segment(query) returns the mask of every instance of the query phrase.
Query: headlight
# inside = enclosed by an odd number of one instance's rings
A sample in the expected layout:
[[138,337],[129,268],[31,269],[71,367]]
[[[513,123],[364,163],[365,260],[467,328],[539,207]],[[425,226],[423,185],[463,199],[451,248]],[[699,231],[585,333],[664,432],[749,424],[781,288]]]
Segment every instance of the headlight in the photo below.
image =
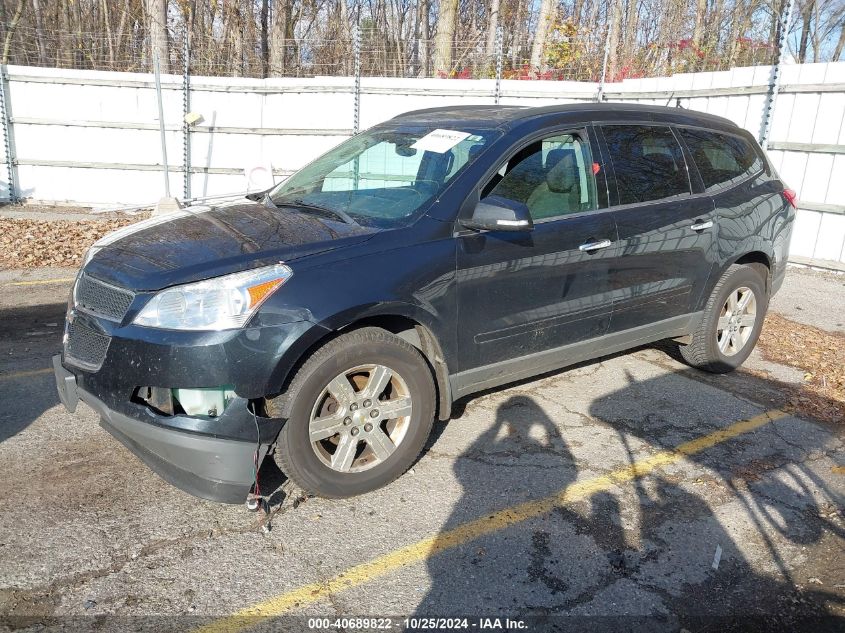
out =
[[292,276],[292,270],[284,264],[275,265],[166,289],[156,294],[134,319],[136,325],[178,330],[223,330],[242,327],[257,309],[269,296]]

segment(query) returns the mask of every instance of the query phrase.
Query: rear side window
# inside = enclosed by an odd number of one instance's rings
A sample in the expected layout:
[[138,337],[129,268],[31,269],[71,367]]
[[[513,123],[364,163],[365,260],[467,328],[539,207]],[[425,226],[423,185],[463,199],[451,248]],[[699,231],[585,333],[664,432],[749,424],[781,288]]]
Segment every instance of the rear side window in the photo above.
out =
[[737,136],[696,129],[680,128],[679,132],[691,153],[707,190],[730,186],[743,179],[760,171],[763,167],[762,159],[749,141]]
[[661,126],[603,125],[602,129],[609,151],[615,173],[620,204],[633,204],[660,200],[690,193],[690,185],[682,150],[670,128]]

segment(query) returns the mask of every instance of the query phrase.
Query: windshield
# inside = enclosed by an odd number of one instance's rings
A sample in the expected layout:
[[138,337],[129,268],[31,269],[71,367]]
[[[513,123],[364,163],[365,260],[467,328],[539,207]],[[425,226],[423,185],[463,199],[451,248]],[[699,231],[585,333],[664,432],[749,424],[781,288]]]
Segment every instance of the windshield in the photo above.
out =
[[478,156],[479,152],[499,133],[493,130],[439,129],[432,127],[404,126],[379,126],[351,138],[314,161],[269,192],[269,199],[278,206],[289,205],[327,211],[336,215],[346,214],[360,224],[385,228],[407,223],[445,188],[450,181]]

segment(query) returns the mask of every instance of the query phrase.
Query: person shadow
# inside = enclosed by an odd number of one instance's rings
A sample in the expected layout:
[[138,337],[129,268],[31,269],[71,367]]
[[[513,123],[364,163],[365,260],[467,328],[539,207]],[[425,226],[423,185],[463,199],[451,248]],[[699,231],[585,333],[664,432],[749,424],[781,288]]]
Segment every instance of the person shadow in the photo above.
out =
[[[558,409],[542,399],[516,394],[498,406],[493,423],[476,437],[454,462],[453,472],[463,492],[437,537],[427,564],[429,587],[416,606],[414,618],[470,616],[470,626],[484,618],[526,623],[527,630],[698,631],[841,630],[842,596],[828,588],[801,586],[783,552],[813,545],[842,554],[843,530],[831,521],[820,518],[819,496],[807,488],[813,478],[802,465],[782,463],[758,476],[737,477],[750,455],[744,451],[716,450],[716,461],[704,453],[690,458],[696,466],[714,468],[720,489],[696,483],[671,469],[656,470],[647,476],[592,487],[583,483],[599,479],[618,466],[599,467],[599,474],[593,473],[598,465],[585,463],[584,456],[601,457],[601,446],[622,445],[628,466],[659,449],[671,449],[678,443],[675,434],[619,417],[621,404],[642,398],[642,385],[630,385],[593,401],[589,409],[592,422],[573,430],[551,418]],[[498,526],[455,544],[455,537],[470,523],[482,526],[487,518]],[[648,391],[676,389],[671,376],[649,378]],[[561,502],[563,491],[577,489],[589,492]],[[841,502],[835,491],[822,486],[822,494]],[[824,444],[824,434],[815,435],[811,442]],[[689,429],[693,437],[708,431]]]

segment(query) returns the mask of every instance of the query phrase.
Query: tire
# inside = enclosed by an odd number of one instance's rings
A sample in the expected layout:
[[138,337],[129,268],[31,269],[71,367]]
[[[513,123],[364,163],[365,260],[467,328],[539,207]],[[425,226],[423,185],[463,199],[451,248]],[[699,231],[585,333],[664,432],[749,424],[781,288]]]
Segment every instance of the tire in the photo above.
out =
[[[287,418],[277,441],[275,457],[280,469],[304,492],[326,498],[343,498],[359,495],[387,485],[406,471],[418,457],[431,431],[436,407],[436,393],[432,372],[422,354],[407,342],[380,328],[367,327],[344,334],[330,341],[313,353],[298,370],[284,394],[266,402],[270,416]],[[382,385],[386,385],[374,397],[369,393]],[[388,412],[408,414],[391,418]]]
[[[765,280],[757,270],[751,266],[734,264],[729,267],[716,284],[705,306],[703,317],[689,344],[680,346],[680,352],[683,358],[690,366],[714,373],[725,373],[735,370],[748,358],[758,340],[768,306],[768,296],[765,285]],[[743,313],[731,319],[731,314],[724,314],[732,297],[738,309],[747,296],[743,289],[751,293],[745,308],[753,301],[754,315]],[[720,324],[728,327],[721,329]]]

